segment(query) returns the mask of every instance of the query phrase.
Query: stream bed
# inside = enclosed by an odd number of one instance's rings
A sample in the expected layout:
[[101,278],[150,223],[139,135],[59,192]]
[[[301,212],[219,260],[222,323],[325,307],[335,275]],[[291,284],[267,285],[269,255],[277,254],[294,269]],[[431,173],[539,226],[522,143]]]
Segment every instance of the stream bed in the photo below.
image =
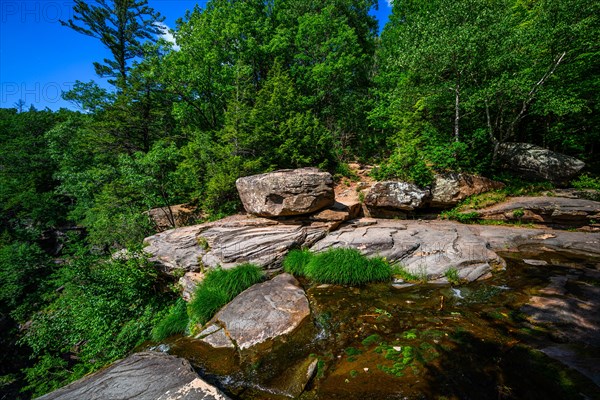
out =
[[234,350],[215,350],[191,338],[175,337],[166,342],[170,353],[188,359],[205,379],[222,389],[233,399],[383,399],[600,399],[600,259],[591,259],[541,248],[528,248],[518,252],[500,254],[507,262],[506,270],[495,273],[491,279],[457,286],[425,284],[401,287],[389,284],[374,284],[359,288],[303,283],[311,306],[312,316],[289,341],[257,354],[240,354]]

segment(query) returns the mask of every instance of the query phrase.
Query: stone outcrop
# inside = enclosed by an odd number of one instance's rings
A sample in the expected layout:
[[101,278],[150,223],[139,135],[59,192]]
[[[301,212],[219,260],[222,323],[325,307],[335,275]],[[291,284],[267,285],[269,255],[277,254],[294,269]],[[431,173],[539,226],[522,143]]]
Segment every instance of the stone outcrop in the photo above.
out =
[[217,313],[197,337],[214,347],[233,347],[243,350],[293,333],[310,315],[309,303],[305,294],[294,277],[288,274],[281,274],[266,282],[255,285],[244,291]]
[[409,212],[422,207],[426,205],[429,199],[430,191],[426,189],[422,189],[411,183],[395,181],[376,182],[370,189],[364,200],[364,203],[370,215],[374,217],[383,216],[387,216],[387,211],[400,211]]
[[448,173],[446,174],[436,175],[431,191],[431,195],[430,206],[437,208],[448,208],[454,206],[468,197],[474,195],[503,188],[505,185],[500,182],[494,181],[484,177],[474,175],[458,173]]
[[498,148],[498,156],[504,167],[525,177],[532,179],[548,180],[557,183],[564,183],[575,177],[581,170],[585,166],[584,162],[575,158],[530,144],[526,143],[516,143],[510,142],[500,144]]
[[401,263],[406,270],[419,277],[431,281],[444,281],[444,273],[451,268],[456,269],[460,278],[469,281],[486,278],[495,269],[504,268],[504,261],[496,253],[487,247],[487,242],[471,230],[469,226],[450,222],[438,221],[427,222],[379,220],[376,225],[344,228],[330,234],[310,249],[318,251],[333,247],[349,247],[358,249],[367,256],[381,256],[394,263]]
[[277,269],[290,248],[312,245],[327,234],[329,225],[317,222],[304,224],[297,221],[282,221],[239,215],[236,215],[214,222],[162,232],[144,239],[147,246],[144,250],[151,255],[150,260],[160,265],[166,273],[177,275],[176,270],[183,270],[187,272],[196,272],[219,265],[224,268],[230,268],[246,262],[254,263],[266,269]]
[[230,399],[216,388],[201,379],[186,360],[161,353],[151,352],[135,353],[124,360],[116,362],[107,368],[39,398],[43,400],[126,400],[130,399],[145,400],[226,400]]
[[322,225],[312,226],[290,221],[275,221],[262,218],[249,218],[238,221],[234,224],[215,224],[200,231],[197,238],[202,244],[200,259],[204,267],[215,267],[219,265],[224,268],[229,268],[247,262],[255,264],[266,269],[274,269],[279,268],[282,260],[290,249],[313,244],[327,233],[329,227]]
[[199,231],[203,229],[204,225],[196,225],[187,227],[173,229],[159,233],[144,239],[145,246],[144,251],[151,255],[150,260],[160,266],[163,271],[168,274],[176,274],[175,270],[182,270],[186,272],[198,272],[200,268],[199,258],[202,254],[202,249],[199,244],[197,238]]
[[196,272],[186,272],[184,276],[180,278],[178,282],[182,290],[182,297],[184,300],[189,302],[199,283],[204,279],[205,275],[204,273]]
[[281,170],[275,172],[239,178],[236,183],[240,198],[247,212],[258,216],[271,217],[291,216],[311,213],[322,209],[334,204],[333,180],[331,174],[312,168],[304,168],[292,170]]
[[585,199],[558,197],[515,197],[509,199],[505,202],[483,209],[477,211],[479,218],[490,220],[517,221],[563,227],[580,227],[588,225],[594,225],[594,223],[600,221],[600,202]]

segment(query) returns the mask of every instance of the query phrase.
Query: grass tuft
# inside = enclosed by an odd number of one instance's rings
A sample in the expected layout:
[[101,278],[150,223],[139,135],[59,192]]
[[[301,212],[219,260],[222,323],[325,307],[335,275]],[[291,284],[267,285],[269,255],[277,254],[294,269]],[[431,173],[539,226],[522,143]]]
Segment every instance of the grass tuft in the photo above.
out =
[[262,272],[258,266],[252,264],[246,263],[229,270],[218,268],[209,272],[206,277],[198,286],[188,306],[188,314],[192,323],[203,325],[210,320],[217,311],[243,291],[262,280],[263,276]]
[[186,308],[186,302],[180,298],[169,310],[165,317],[152,329],[152,340],[156,341],[160,341],[172,335],[185,333],[189,319]]
[[314,254],[309,260],[304,270],[307,277],[319,283],[327,283],[357,286],[372,282],[385,281],[390,279],[392,274],[390,265],[382,258],[368,258],[361,254],[359,250],[348,248],[332,248],[320,253]]
[[306,267],[313,255],[310,251],[306,249],[300,250],[291,250],[287,255],[283,262],[283,267],[284,271],[296,276],[306,276]]

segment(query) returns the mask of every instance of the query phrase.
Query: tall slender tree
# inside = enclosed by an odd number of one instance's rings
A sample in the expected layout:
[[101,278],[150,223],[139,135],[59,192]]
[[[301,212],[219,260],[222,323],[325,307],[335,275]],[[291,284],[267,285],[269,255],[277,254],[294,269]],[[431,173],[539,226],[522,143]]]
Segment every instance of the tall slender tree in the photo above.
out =
[[94,66],[97,74],[102,77],[116,78],[108,81],[121,89],[127,87],[128,73],[130,68],[129,61],[143,55],[143,41],[156,41],[156,35],[162,33],[164,29],[161,25],[165,18],[149,6],[147,0],[96,0],[91,5],[89,1],[75,0],[73,19],[66,21],[60,20],[61,24],[85,35],[93,37],[101,41],[103,45],[109,49],[112,54],[112,59],[104,59],[103,63],[95,62]]

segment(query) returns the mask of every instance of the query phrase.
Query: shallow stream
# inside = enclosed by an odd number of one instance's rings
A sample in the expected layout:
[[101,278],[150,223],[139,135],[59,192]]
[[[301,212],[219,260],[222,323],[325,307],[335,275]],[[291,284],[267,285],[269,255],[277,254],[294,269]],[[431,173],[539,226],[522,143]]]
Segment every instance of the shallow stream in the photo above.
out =
[[[189,338],[174,338],[169,342],[170,352],[188,359],[208,381],[217,385],[234,399],[281,399],[293,397],[304,399],[535,399],[600,398],[600,372],[600,331],[596,330],[594,314],[600,314],[600,260],[584,259],[545,249],[530,249],[526,252],[501,254],[507,261],[507,268],[487,280],[458,286],[423,284],[399,288],[386,284],[375,284],[360,288],[333,286],[312,286],[303,281],[311,306],[313,317],[290,342],[275,347],[268,353],[241,356],[233,350],[215,351]],[[533,296],[544,296],[581,303],[583,309],[561,310],[572,314],[548,319],[544,324],[531,318],[537,311],[534,305],[526,306]],[[539,350],[565,345],[580,365],[573,365],[579,372]],[[562,283],[558,291],[548,291],[557,280]],[[307,369],[313,373],[305,388]]]

